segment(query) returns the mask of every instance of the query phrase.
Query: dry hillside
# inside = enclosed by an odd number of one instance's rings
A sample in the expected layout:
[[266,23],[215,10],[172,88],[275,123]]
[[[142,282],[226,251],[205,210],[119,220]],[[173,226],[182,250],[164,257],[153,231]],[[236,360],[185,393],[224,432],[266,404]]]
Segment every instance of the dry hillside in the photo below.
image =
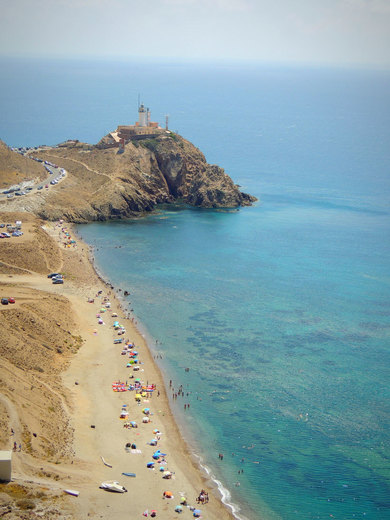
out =
[[[127,218],[153,210],[158,203],[172,203],[177,202],[205,208],[230,208],[249,205],[256,199],[248,194],[242,193],[221,167],[208,164],[203,154],[192,144],[176,134],[171,134],[143,140],[126,143],[124,153],[119,153],[117,148],[102,148],[101,143],[95,146],[71,141],[58,146],[29,152],[30,156],[47,160],[67,170],[67,175],[58,185],[52,186],[48,183],[48,187],[40,191],[34,190],[26,196],[14,198],[10,200],[0,196],[0,211],[19,210],[31,212],[46,220],[57,220],[61,218],[71,222],[84,222],[94,220],[106,220],[116,218]],[[0,148],[0,163],[6,164],[12,159],[25,161],[27,168],[42,168],[42,164],[10,151],[5,147]],[[10,174],[7,178],[9,184],[17,182],[17,177]]]
[[[37,479],[56,478],[55,472],[48,469],[47,463],[58,464],[72,457],[72,429],[69,423],[69,402],[67,393],[62,385],[60,375],[73,355],[81,347],[82,339],[78,334],[71,305],[65,296],[44,290],[50,283],[44,274],[63,268],[63,255],[53,239],[49,237],[41,227],[42,223],[34,215],[15,213],[0,214],[0,222],[11,222],[17,219],[23,220],[24,237],[14,237],[0,241],[0,297],[14,297],[17,303],[0,306],[0,449],[10,449],[14,440],[22,446],[23,458],[14,460],[19,474],[35,475]],[[12,510],[14,515],[6,518],[35,518],[35,516],[16,516],[17,502],[36,495],[37,487],[32,492],[23,486],[7,487],[7,496],[3,493],[0,485],[0,516]]]
[[27,157],[11,151],[5,143],[0,140],[0,190],[7,188],[11,185],[19,183],[23,181],[36,180],[41,180],[45,178],[45,171],[42,164],[31,160]]

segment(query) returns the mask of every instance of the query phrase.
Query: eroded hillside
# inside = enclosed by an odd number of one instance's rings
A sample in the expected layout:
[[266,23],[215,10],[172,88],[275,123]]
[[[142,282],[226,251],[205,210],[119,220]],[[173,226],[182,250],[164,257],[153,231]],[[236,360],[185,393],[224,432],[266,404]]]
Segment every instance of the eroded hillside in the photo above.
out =
[[[14,209],[22,208],[48,220],[55,220],[62,218],[72,222],[82,222],[134,216],[154,209],[157,204],[179,202],[205,208],[228,208],[251,204],[255,198],[240,191],[223,169],[215,165],[208,164],[203,154],[192,144],[176,134],[169,134],[139,141],[131,141],[126,144],[124,153],[118,153],[118,148],[104,148],[101,143],[95,146],[71,141],[55,147],[33,151],[31,155],[47,160],[66,169],[68,173],[58,186],[31,193],[22,200],[1,200],[4,209]],[[40,164],[30,160],[31,164]]]

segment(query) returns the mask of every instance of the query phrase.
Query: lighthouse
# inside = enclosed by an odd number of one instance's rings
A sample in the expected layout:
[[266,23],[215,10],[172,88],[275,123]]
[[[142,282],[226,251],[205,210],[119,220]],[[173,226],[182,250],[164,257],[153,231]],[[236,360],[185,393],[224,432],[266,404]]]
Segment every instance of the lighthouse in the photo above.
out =
[[139,113],[139,126],[142,127],[146,127],[148,126],[147,117],[148,112],[143,103],[139,107],[138,111]]

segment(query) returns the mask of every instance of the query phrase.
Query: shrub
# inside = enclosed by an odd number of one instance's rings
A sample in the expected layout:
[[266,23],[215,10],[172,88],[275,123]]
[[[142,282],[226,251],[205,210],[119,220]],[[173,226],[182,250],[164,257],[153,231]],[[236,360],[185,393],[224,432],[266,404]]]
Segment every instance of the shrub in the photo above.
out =
[[19,509],[26,510],[30,510],[35,509],[36,505],[34,501],[30,499],[26,498],[24,498],[17,501],[16,504]]

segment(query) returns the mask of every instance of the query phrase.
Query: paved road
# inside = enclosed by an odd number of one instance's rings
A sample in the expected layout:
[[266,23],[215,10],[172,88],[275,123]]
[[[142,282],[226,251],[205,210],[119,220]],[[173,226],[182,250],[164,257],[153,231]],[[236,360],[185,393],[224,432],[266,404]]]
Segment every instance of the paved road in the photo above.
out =
[[[59,183],[66,177],[66,173],[61,179],[61,167],[48,166],[42,163],[42,167],[48,168],[52,173],[48,173],[48,177],[44,180],[34,185],[30,185],[33,189],[30,191],[28,191],[24,188],[21,189],[21,191],[26,191],[26,194],[22,196],[17,196],[13,193],[11,193],[15,196],[7,200],[12,200],[21,198],[36,193],[38,189],[38,191],[46,191],[50,188],[54,188],[58,185],[51,185],[50,182],[54,179],[59,179]],[[2,193],[7,190],[7,188],[3,188],[0,193],[0,200],[7,199],[7,194]],[[44,187],[48,185],[48,188]],[[42,186],[42,190],[40,189]],[[21,185],[22,183],[18,184]]]

